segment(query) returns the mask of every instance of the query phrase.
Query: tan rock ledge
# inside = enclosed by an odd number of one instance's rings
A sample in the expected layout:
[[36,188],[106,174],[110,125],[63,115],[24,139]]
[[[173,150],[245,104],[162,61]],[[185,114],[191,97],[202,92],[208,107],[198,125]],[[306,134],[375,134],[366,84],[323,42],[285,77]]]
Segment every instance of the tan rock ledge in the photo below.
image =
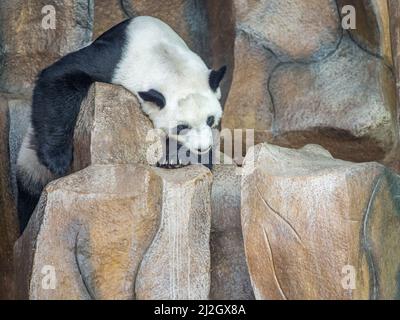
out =
[[[378,163],[353,163],[335,159],[325,150],[318,146],[308,145],[299,150],[283,148],[267,144],[261,144],[251,149],[245,160],[248,174],[242,178],[242,209],[241,214],[246,256],[252,283],[256,298],[261,299],[393,299],[398,297],[399,280],[400,248],[398,244],[400,240],[400,177]],[[252,164],[252,155],[255,160]]]
[[15,248],[19,297],[34,299],[207,299],[210,285],[210,254],[209,249],[211,172],[202,166],[191,166],[171,171],[132,164],[128,165],[94,165],[49,184],[42,195],[40,202],[28,226]]

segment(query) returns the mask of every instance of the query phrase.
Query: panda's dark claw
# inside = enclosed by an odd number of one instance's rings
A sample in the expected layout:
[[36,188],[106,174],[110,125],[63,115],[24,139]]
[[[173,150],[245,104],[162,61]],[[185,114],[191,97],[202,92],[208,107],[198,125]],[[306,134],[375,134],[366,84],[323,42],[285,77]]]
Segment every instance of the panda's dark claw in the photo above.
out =
[[158,167],[166,169],[176,169],[181,168],[187,166],[181,163],[168,162],[164,161],[165,162],[159,163],[158,161],[157,166]]

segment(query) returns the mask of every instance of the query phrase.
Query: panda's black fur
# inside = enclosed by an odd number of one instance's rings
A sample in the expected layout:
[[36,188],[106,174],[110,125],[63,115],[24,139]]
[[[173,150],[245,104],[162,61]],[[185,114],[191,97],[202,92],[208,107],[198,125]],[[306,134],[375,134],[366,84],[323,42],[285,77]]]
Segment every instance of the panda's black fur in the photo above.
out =
[[110,83],[112,78],[114,68],[121,58],[124,41],[125,29],[128,24],[128,20],[111,29],[87,47],[67,55],[40,73],[33,93],[32,116],[32,126],[35,134],[34,139],[35,149],[40,160],[51,172],[58,176],[64,175],[68,170],[72,157],[72,141],[74,128],[81,104],[87,93],[91,84],[95,81]]
[[[39,199],[41,193],[46,184],[56,178],[66,175],[70,169],[73,155],[73,134],[81,103],[85,98],[92,83],[97,81],[108,83],[113,83],[113,75],[118,64],[121,60],[129,41],[127,29],[133,19],[128,19],[107,31],[87,47],[69,54],[42,71],[38,76],[34,87],[32,103],[31,123],[22,145],[18,159],[17,172],[18,200],[18,211],[21,231],[23,231]],[[226,69],[222,69],[218,72],[211,71],[209,82],[212,90],[216,91]],[[145,94],[139,93],[143,100],[153,101],[157,98],[165,104],[165,98],[160,93],[150,90]]]
[[[28,142],[31,149],[35,150],[40,163],[50,170],[55,178],[63,176],[68,172],[72,159],[73,152],[72,143],[74,129],[81,103],[86,96],[92,83],[96,81],[110,83],[116,64],[120,61],[125,40],[126,29],[130,20],[130,18],[112,28],[106,32],[90,45],[78,51],[68,54],[41,72],[38,76],[34,88],[32,102],[31,125],[32,131]],[[18,208],[20,229],[24,229],[38,201],[45,184],[29,179],[22,170],[17,170]]]

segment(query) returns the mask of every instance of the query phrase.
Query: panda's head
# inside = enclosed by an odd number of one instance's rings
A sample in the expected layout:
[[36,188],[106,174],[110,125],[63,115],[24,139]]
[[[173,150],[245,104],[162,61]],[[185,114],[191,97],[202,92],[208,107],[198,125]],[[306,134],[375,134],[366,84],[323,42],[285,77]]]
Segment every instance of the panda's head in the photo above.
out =
[[148,90],[138,92],[143,110],[150,117],[156,129],[161,129],[171,138],[175,139],[186,148],[197,154],[203,154],[208,152],[212,148],[213,142],[213,136],[212,132],[219,124],[223,111],[220,102],[221,94],[220,83],[223,78],[226,71],[225,65],[218,70],[211,70],[204,68],[202,63],[190,63],[185,68],[181,68],[173,74],[169,73],[170,79],[166,78],[164,83],[158,83],[157,87],[148,87]]

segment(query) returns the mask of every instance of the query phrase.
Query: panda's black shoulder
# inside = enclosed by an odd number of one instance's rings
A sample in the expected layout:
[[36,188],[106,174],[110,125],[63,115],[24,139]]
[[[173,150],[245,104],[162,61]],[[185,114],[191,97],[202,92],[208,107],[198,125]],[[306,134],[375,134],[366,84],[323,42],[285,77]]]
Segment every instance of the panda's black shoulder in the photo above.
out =
[[88,47],[82,53],[82,61],[85,61],[86,67],[89,68],[88,73],[94,77],[96,81],[111,82],[114,71],[116,66],[120,61],[123,55],[128,39],[128,27],[132,19],[127,19],[116,25],[101,35]]
[[109,83],[111,82],[115,68],[120,61],[123,55],[124,48],[128,39],[127,34],[127,29],[132,19],[126,19],[105,32],[94,41],[90,45],[72,53],[68,54],[40,73],[38,77],[39,81],[46,81],[55,79],[71,73],[88,75],[93,81],[99,81]]
[[126,34],[127,28],[131,22],[132,22],[133,18],[129,18],[117,24],[106,31],[105,32],[95,39],[94,43],[107,42],[116,42],[125,40],[125,36]]

